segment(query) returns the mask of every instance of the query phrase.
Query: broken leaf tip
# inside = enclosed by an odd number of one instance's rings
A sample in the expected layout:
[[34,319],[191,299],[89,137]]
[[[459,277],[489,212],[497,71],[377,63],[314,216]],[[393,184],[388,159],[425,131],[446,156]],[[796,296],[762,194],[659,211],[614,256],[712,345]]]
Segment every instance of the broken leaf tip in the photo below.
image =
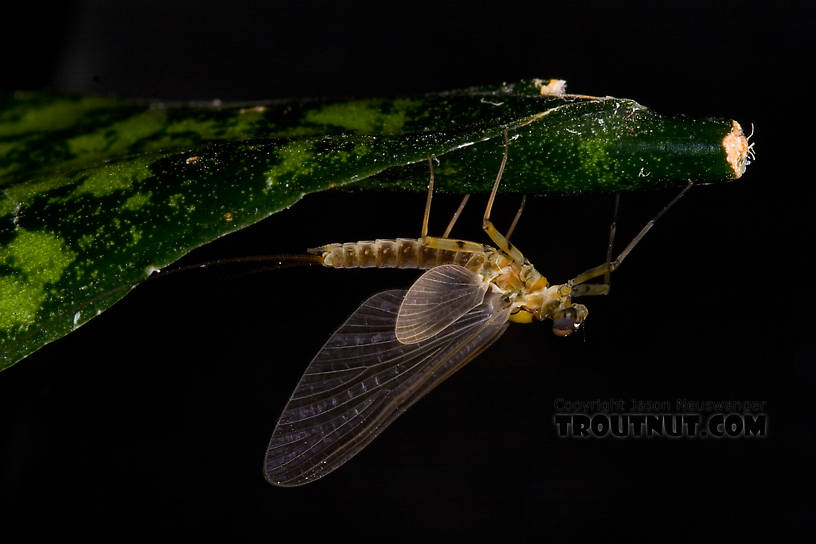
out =
[[753,144],[749,144],[749,138],[744,135],[742,128],[737,121],[732,121],[732,129],[723,139],[722,144],[726,154],[726,159],[733,171],[735,180],[740,178],[744,173],[753,156]]

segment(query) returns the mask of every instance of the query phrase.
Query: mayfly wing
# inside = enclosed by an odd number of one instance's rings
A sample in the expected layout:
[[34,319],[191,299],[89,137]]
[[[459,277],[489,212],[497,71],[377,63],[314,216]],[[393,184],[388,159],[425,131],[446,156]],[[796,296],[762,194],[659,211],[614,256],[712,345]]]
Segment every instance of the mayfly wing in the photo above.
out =
[[484,301],[434,337],[414,344],[403,344],[396,339],[394,329],[399,309],[405,295],[405,289],[380,292],[366,300],[333,335],[310,363],[283,412],[271,437],[265,460],[265,476],[270,483],[282,486],[301,485],[321,477],[336,469],[361,450],[408,407],[484,350],[504,332],[509,316],[509,305],[497,294],[489,294]]
[[459,265],[442,265],[429,269],[411,286],[403,300],[397,316],[395,329],[396,337],[400,342],[408,344],[424,341],[436,335],[482,302],[489,285],[481,276]]

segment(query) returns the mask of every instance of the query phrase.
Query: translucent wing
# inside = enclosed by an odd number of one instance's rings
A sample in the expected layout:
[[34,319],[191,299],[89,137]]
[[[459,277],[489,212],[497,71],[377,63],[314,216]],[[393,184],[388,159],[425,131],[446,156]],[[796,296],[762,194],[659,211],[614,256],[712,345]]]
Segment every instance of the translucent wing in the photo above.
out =
[[336,469],[357,453],[412,404],[485,349],[505,331],[510,307],[497,295],[490,293],[484,301],[437,335],[425,341],[409,344],[400,343],[395,336],[394,327],[406,290],[393,290],[379,293],[366,300],[333,335],[311,362],[286,406],[271,437],[265,460],[265,475],[271,483],[282,486],[297,486],[321,477]]
[[399,309],[395,330],[397,339],[402,343],[411,344],[431,338],[450,325],[470,310],[481,303],[489,286],[478,274],[458,265],[443,265],[432,268],[423,274],[409,289]]

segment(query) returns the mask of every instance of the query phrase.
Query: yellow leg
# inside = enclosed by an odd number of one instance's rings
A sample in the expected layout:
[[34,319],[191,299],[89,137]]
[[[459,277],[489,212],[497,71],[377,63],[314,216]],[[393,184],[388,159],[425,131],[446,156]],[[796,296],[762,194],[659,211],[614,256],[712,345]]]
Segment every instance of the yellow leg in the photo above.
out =
[[519,208],[506,234],[507,241],[509,241],[519,221],[524,209],[526,201],[526,195],[523,195]]
[[463,198],[458,208],[454,214],[445,231],[442,238],[448,238],[451,231],[456,222],[457,221],[470,197],[470,194],[466,194]]
[[608,295],[610,286],[608,283],[586,283],[581,285],[577,285],[572,288],[571,296],[574,298],[586,296]]
[[[434,184],[434,178],[433,161],[435,158],[433,155],[429,157],[429,167],[430,173],[427,197],[421,232],[421,238],[424,239],[428,238],[429,220]],[[470,196],[469,194],[466,194],[463,199],[448,225],[442,237],[447,239],[456,222],[461,214]]]
[[617,269],[632,250],[662,216],[692,187],[693,183],[689,182],[687,186],[671,201],[651,220],[649,221],[616,258],[615,260],[611,261],[607,257],[607,262],[587,270],[570,280],[569,285],[576,286],[597,277],[604,276],[607,278],[606,283],[598,285],[606,287],[604,292],[585,292],[583,296],[595,294],[605,294],[609,292],[609,284],[608,282],[609,274]]
[[422,226],[421,235],[423,239],[427,237],[431,204],[433,193],[434,180],[433,161],[433,154],[427,159],[429,160],[430,176],[425,209]]
[[[620,193],[618,192],[615,196],[615,202],[613,212],[613,217],[611,225],[606,257],[606,262],[611,262],[613,249],[616,232],[616,226],[620,200]],[[604,283],[608,286],[606,291],[608,292],[611,287],[611,271],[607,271],[604,276]]]
[[448,238],[430,237],[425,237],[423,240],[424,245],[429,248],[463,252],[468,253],[473,253],[484,252],[485,246],[482,244],[470,241],[452,239]]
[[504,133],[504,137],[505,149],[501,164],[488,201],[483,218],[483,229],[497,247],[519,265],[524,264],[525,259],[522,253],[514,246],[510,243],[508,239],[499,232],[490,220],[490,215],[492,208],[506,163],[508,156],[509,143],[507,129],[505,126]]
[[459,207],[450,222],[442,238],[427,236],[430,211],[434,184],[433,161],[434,157],[432,155],[429,159],[430,175],[428,192],[422,226],[422,233],[421,240],[426,247],[433,249],[439,249],[463,252],[468,253],[476,253],[484,251],[484,245],[475,242],[453,239],[449,239],[448,236],[468,200],[469,195],[465,195]]

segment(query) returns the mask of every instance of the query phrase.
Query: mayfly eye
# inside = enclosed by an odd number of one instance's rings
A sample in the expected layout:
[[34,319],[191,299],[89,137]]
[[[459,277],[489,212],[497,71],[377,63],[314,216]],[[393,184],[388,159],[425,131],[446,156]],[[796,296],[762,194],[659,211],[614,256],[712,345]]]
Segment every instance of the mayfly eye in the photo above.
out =
[[580,323],[576,322],[577,314],[573,308],[569,308],[556,314],[553,320],[553,325],[552,330],[555,335],[563,337],[568,336],[574,332],[579,328]]

